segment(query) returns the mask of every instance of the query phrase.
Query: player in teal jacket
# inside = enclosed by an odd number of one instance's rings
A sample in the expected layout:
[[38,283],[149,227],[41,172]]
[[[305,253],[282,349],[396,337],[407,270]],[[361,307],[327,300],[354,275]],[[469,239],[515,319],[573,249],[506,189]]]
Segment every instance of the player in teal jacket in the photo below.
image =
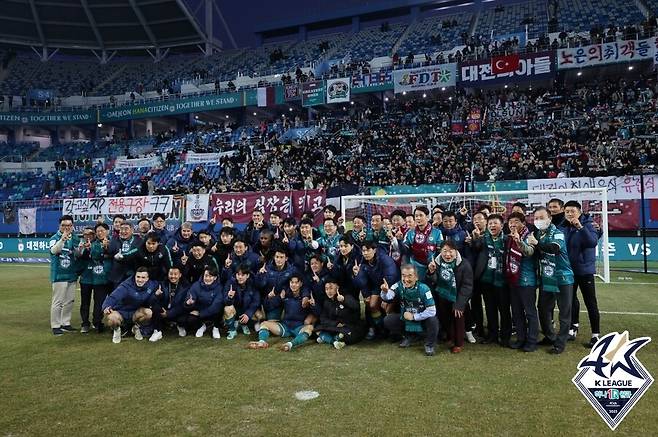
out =
[[87,228],[83,231],[84,243],[79,249],[79,259],[84,264],[80,280],[81,297],[80,312],[82,322],[81,333],[88,333],[92,326],[89,320],[89,312],[92,296],[94,302],[92,316],[93,325],[99,334],[104,331],[102,320],[102,310],[101,305],[106,297],[112,290],[108,276],[112,263],[107,251],[109,244],[108,236],[110,228],[104,222],[96,225],[95,229]]
[[[551,223],[550,215],[545,207],[538,207],[534,213],[534,223],[537,229],[528,239],[528,243],[535,247],[539,264],[539,283],[540,287],[539,306],[539,319],[542,331],[545,337],[540,344],[552,344],[551,353],[558,354],[562,353],[565,349],[571,323],[571,311],[574,276],[569,261],[564,233]],[[553,310],[557,300],[560,326],[558,334],[555,334],[552,324]]]

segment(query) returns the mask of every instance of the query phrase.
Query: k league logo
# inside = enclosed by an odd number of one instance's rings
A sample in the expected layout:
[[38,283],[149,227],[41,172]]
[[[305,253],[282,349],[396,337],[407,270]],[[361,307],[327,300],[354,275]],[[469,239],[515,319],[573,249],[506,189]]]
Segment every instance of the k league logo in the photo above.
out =
[[616,428],[651,385],[655,381],[635,355],[638,350],[651,341],[650,337],[643,337],[629,341],[629,332],[625,331],[621,334],[614,332],[606,335],[599,340],[591,350],[589,355],[582,359],[578,366],[579,370],[572,381],[612,430]]

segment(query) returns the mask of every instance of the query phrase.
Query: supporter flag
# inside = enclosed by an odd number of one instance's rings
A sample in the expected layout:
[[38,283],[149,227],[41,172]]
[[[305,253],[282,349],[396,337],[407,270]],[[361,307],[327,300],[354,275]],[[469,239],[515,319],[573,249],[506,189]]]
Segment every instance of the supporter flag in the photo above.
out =
[[259,87],[257,90],[257,97],[258,107],[262,107],[273,106],[275,103],[275,87]]
[[25,208],[23,209],[19,209],[19,231],[21,234],[28,235],[36,233],[36,208]]
[[500,74],[513,72],[517,70],[519,66],[520,58],[519,54],[512,54],[512,55],[492,57],[491,60],[491,70],[492,74]]
[[210,194],[188,194],[186,197],[186,221],[193,222],[202,222],[208,220],[208,214],[210,198]]

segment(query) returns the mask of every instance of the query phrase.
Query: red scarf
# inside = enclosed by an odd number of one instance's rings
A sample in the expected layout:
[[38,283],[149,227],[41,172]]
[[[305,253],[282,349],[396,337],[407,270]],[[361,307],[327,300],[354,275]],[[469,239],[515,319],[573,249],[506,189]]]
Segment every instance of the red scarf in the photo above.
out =
[[414,240],[411,245],[412,257],[418,262],[422,264],[429,264],[428,252],[433,252],[435,248],[434,244],[429,244],[429,238],[433,229],[431,224],[429,222],[422,232],[417,225],[415,228]]
[[[504,265],[505,270],[504,271],[505,277],[510,284],[511,285],[516,286],[519,281],[521,273],[521,263],[523,255],[521,249],[521,245],[512,238],[511,237],[506,240],[506,252],[505,250],[506,257]],[[519,238],[523,240],[528,234],[527,226]]]

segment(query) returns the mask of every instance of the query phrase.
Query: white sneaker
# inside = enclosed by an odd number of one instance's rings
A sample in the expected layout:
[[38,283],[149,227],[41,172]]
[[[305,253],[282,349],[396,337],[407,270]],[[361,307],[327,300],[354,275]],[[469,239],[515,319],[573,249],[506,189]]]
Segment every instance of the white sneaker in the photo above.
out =
[[318,336],[316,340],[317,343],[319,344],[323,344],[324,342],[323,338],[319,336]]
[[143,340],[143,336],[139,327],[140,326],[134,325],[132,329],[132,333],[134,334],[134,338],[139,341],[141,341]]
[[186,329],[182,326],[177,326],[178,332],[179,337],[185,337],[187,334]]
[[245,335],[249,335],[252,333],[247,325],[242,325],[241,330],[242,328],[242,333]]
[[255,332],[258,332],[260,329],[260,323],[258,322],[257,321],[254,325]]
[[163,337],[163,335],[161,331],[157,330],[155,330],[148,340],[151,342],[156,342],[162,339]]
[[467,340],[469,343],[474,344],[477,342],[475,337],[473,336],[472,331],[466,331],[465,335]]
[[202,324],[200,328],[197,330],[195,335],[197,338],[201,338],[205,332],[207,328],[205,324],[206,323]]
[[[215,339],[220,339],[221,337],[221,335],[219,329],[216,327],[215,326],[212,330],[212,338]],[[198,335],[198,331],[197,333],[197,337],[201,337]]]
[[117,344],[121,342],[121,328],[119,327],[113,329],[113,333],[112,342],[115,344]]
[[338,350],[342,349],[345,347],[346,343],[341,341],[334,341],[333,344],[334,348]]

